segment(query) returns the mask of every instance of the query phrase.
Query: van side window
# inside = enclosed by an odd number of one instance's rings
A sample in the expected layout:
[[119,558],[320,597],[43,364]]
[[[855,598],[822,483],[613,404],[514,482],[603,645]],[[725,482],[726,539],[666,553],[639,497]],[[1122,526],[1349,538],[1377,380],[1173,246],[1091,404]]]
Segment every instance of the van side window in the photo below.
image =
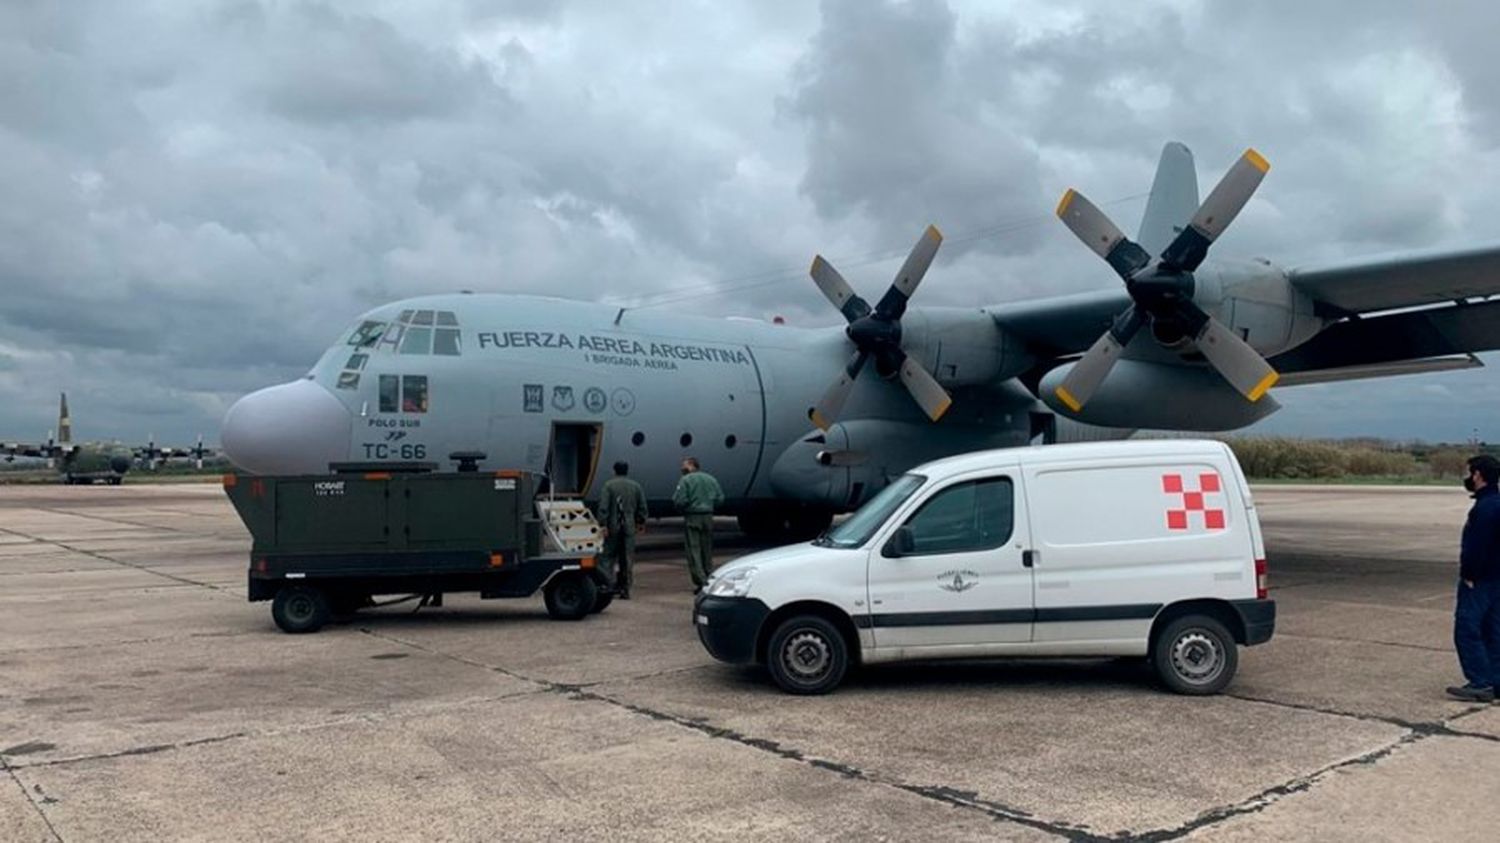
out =
[[1014,493],[1012,481],[1004,476],[960,483],[940,491],[906,521],[912,535],[914,554],[930,555],[995,549],[1008,541],[1012,534]]

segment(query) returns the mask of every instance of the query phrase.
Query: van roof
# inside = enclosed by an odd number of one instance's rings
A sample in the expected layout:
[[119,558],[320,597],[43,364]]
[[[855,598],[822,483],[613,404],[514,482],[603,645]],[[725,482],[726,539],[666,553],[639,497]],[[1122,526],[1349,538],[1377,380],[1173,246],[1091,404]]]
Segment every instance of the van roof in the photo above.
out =
[[1033,465],[1127,457],[1170,457],[1219,456],[1226,452],[1227,446],[1215,440],[1189,439],[1155,439],[1042,445],[977,451],[929,462],[912,469],[912,473],[946,476],[972,470],[1022,464]]

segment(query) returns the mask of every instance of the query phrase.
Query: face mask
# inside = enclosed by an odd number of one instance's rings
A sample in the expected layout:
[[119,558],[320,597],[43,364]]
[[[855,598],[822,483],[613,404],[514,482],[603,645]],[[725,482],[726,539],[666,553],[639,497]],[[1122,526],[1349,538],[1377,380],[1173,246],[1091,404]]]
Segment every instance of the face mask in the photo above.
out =
[[1471,493],[1475,492],[1475,486],[1472,474],[1469,476],[1464,478],[1463,483],[1465,490]]

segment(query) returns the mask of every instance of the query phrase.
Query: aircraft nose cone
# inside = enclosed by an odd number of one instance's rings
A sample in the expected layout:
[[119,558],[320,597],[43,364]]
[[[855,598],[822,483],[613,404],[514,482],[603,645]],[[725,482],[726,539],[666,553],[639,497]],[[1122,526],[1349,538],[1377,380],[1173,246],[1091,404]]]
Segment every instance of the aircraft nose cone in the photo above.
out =
[[348,410],[325,388],[310,380],[304,379],[263,389],[242,397],[230,407],[221,428],[221,443],[225,453],[238,468],[258,474],[320,474],[329,472],[329,463],[346,460],[349,452],[352,417]]

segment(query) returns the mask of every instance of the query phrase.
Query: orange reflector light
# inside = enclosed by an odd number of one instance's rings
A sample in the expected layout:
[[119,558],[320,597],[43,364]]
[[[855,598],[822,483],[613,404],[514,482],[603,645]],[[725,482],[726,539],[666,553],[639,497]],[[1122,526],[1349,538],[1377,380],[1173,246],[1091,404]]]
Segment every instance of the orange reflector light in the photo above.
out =
[[596,566],[596,560],[594,556],[587,556],[580,559],[580,567],[584,569],[594,569]]
[[505,469],[503,470],[499,470],[494,473],[494,476],[498,478],[504,478],[517,479],[522,476],[522,471],[511,469]]
[[1268,599],[1268,568],[1267,561],[1263,559],[1259,559],[1255,561],[1256,584],[1257,590],[1257,599]]
[[233,474],[224,474],[222,477],[222,484],[224,488],[234,488],[237,484],[237,475]]
[[364,479],[369,480],[387,480],[391,479],[391,474],[387,472],[371,472],[363,475]]
[[264,557],[255,561],[255,570],[262,573],[266,572],[268,568],[267,561]]
[[489,563],[490,567],[495,568],[502,567],[505,563],[505,559],[503,553],[491,553]]

